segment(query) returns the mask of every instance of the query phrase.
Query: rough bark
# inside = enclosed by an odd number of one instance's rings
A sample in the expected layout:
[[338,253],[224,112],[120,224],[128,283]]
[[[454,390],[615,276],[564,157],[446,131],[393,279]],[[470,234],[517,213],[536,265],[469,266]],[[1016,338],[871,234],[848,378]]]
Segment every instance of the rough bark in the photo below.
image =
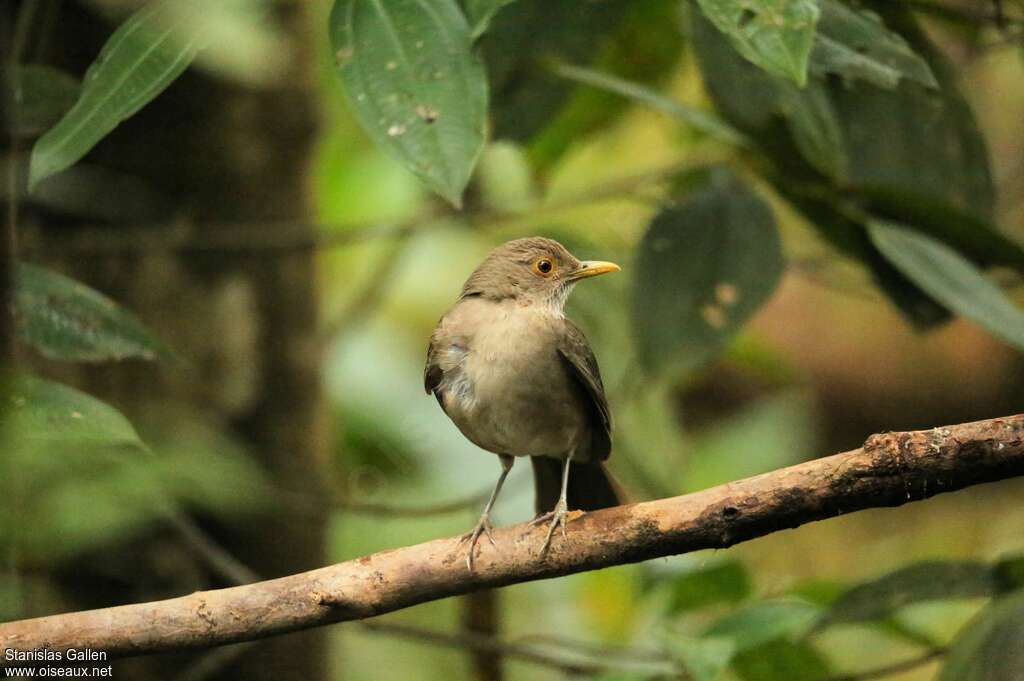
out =
[[723,548],[773,532],[867,508],[894,506],[982,483],[1024,475],[1024,414],[928,430],[873,435],[861,448],[682,496],[607,509],[576,517],[546,555],[539,554],[546,528],[519,525],[494,531],[495,546],[483,541],[473,572],[469,572],[457,537],[382,552],[312,571],[259,583],[165,600],[0,624],[0,661],[8,650],[89,648],[106,651],[113,657],[206,647],[270,636],[335,622],[360,619],[459,594],[709,548]]

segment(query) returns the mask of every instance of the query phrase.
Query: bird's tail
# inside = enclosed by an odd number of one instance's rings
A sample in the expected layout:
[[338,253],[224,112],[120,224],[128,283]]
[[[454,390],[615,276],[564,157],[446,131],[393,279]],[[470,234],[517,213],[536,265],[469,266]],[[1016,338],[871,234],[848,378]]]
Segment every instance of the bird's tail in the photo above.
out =
[[[624,497],[619,486],[613,479],[601,463],[581,463],[573,462],[570,470],[567,493],[568,509],[590,511],[619,505]],[[535,508],[538,515],[551,511],[557,503],[561,492],[562,460],[545,457],[530,457],[534,475],[536,497]]]

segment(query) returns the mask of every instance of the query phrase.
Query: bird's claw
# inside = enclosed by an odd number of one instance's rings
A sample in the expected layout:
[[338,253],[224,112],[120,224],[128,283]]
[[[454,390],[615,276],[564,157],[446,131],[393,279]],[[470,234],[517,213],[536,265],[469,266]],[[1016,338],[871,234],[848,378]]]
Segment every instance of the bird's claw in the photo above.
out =
[[535,519],[531,524],[538,524],[546,521],[551,520],[545,540],[541,550],[542,555],[546,553],[550,546],[552,538],[556,528],[560,528],[564,539],[567,538],[566,526],[566,522],[568,511],[566,503],[560,500],[556,505],[554,510]]
[[485,513],[481,517],[477,524],[472,531],[463,535],[458,542],[460,546],[468,540],[469,544],[466,560],[467,567],[469,571],[473,571],[473,560],[475,547],[481,535],[485,535],[492,545],[496,545],[492,533],[492,525],[489,519],[489,515]]

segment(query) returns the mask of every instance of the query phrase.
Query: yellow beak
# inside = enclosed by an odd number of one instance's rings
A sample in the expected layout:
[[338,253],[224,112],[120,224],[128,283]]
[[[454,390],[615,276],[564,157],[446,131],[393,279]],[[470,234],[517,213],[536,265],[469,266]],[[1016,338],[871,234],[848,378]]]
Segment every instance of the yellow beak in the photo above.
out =
[[582,261],[578,269],[573,272],[568,278],[571,280],[576,280],[596,276],[607,273],[620,271],[621,269],[617,264],[603,261]]

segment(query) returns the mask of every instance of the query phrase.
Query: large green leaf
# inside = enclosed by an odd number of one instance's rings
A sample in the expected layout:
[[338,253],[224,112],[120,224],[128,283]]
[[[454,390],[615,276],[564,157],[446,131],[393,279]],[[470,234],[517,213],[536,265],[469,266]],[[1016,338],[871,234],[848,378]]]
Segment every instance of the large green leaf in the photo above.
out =
[[810,70],[816,74],[836,74],[848,80],[863,80],[883,88],[892,89],[904,78],[931,88],[939,88],[938,83],[928,63],[910,47],[904,39],[896,33],[888,30],[877,15],[867,10],[849,7],[838,0],[821,0],[821,12],[815,44],[810,57]]
[[29,175],[30,191],[42,179],[68,167],[80,159],[98,142],[121,122],[132,115],[154,98],[182,73],[195,56],[203,39],[201,32],[184,41],[176,34],[172,3],[159,2],[148,5],[134,14],[115,31],[85,75],[81,94],[74,106],[58,123],[38,140],[32,150]]
[[993,567],[986,563],[974,561],[928,561],[901,568],[874,580],[857,585],[835,600],[814,627],[819,630],[835,624],[863,622],[887,618],[900,608],[925,601],[985,597],[999,592],[1003,583]]
[[[693,42],[708,91],[723,117],[748,135],[772,161],[771,181],[778,191],[803,212],[823,236],[843,253],[864,263],[884,292],[914,324],[923,329],[949,317],[940,305],[882,257],[867,235],[865,221],[871,215],[916,226],[943,239],[980,264],[996,263],[1018,265],[1024,262],[1024,251],[990,224],[994,195],[985,141],[946,63],[898,6],[886,14],[886,32],[898,27],[900,37],[880,38],[881,44],[906,42],[924,59],[942,88],[938,93],[904,71],[894,89],[886,89],[865,78],[825,78],[823,72],[814,72],[803,90],[754,66],[738,56],[725,39],[699,12],[692,12]],[[818,34],[836,34],[834,0],[825,0]],[[866,217],[854,220],[842,206],[859,202],[857,213]],[[878,28],[877,18],[866,13],[861,19]]]
[[15,314],[19,337],[47,357],[58,360],[79,361],[99,361],[132,358],[153,359],[166,352],[160,342],[154,338],[138,319],[105,296],[79,282],[41,267],[19,263],[16,272]]
[[488,93],[484,68],[472,49],[471,30],[455,0],[336,0],[330,16],[330,38],[339,75],[348,99],[364,129],[376,143],[392,152],[434,191],[457,207],[484,145]]
[[67,386],[25,374],[2,374],[0,378],[0,390],[3,394],[4,407],[0,415],[0,434],[15,445],[36,447],[56,445],[72,447],[82,445],[144,447],[134,428],[119,411],[93,397]]
[[58,69],[46,65],[36,64],[27,64],[16,67],[16,89],[14,93],[11,125],[15,134],[22,136],[39,134],[54,124],[73,106],[79,95],[80,83],[76,78]]
[[1024,676],[1024,590],[995,601],[980,613],[958,636],[950,648],[946,663],[936,681],[1020,681]]
[[815,38],[815,28],[819,17],[818,0],[698,0],[701,9],[711,22],[728,37],[737,51],[744,57],[768,72],[791,80],[802,87],[807,81],[808,60]]
[[[940,93],[919,84],[921,79],[902,75],[896,88],[885,88],[849,73],[847,79],[826,79],[823,71],[814,74],[805,90],[797,90],[791,83],[772,77],[739,58],[723,38],[696,13],[692,13],[694,42],[707,88],[720,112],[731,123],[750,135],[794,181],[805,181],[809,168],[798,163],[801,158],[820,174],[842,186],[844,193],[886,193],[890,210],[900,196],[911,195],[940,206],[948,205],[984,220],[991,218],[993,191],[985,143],[967,103],[944,69],[933,68],[943,86]],[[826,4],[819,32],[836,31],[832,17],[844,14]],[[937,66],[943,63],[922,36],[915,40]],[[893,33],[891,41],[881,35],[877,44],[903,44],[903,39]],[[992,229],[976,234],[977,241],[989,239]],[[889,33],[873,17],[864,21]]]
[[975,322],[996,336],[1024,351],[1024,312],[1010,301],[997,286],[984,277],[975,265],[952,248],[935,238],[907,226],[889,222],[876,221],[869,225],[869,233],[873,242],[887,259],[900,271],[930,295],[953,311]]
[[784,265],[779,238],[771,208],[736,177],[723,171],[714,173],[710,182],[679,205],[665,208],[654,218],[639,247],[632,307],[636,345],[643,364],[652,371],[675,365],[685,369],[694,368],[720,350],[769,297],[779,282]]

